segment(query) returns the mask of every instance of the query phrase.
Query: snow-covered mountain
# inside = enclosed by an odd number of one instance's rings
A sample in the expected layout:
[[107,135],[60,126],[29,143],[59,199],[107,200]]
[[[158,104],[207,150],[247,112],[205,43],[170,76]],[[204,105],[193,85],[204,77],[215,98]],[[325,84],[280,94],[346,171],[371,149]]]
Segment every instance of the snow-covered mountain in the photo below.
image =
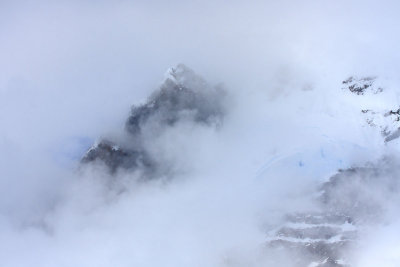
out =
[[400,267],[400,261],[400,119],[400,36],[399,1],[295,1],[160,1],[26,1],[0,0],[0,267],[329,267]]
[[[265,255],[272,255],[267,262],[278,265],[276,254],[286,255],[291,259],[290,266],[320,267],[325,266],[351,266],[353,250],[359,246],[359,237],[366,228],[383,222],[385,210],[385,201],[376,197],[376,190],[390,198],[394,198],[400,188],[397,179],[397,173],[394,159],[384,158],[377,162],[366,162],[360,166],[355,166],[337,169],[337,173],[319,185],[313,200],[313,209],[285,214],[281,221],[281,225],[276,225],[265,233]],[[121,169],[132,172],[139,171],[144,178],[162,176],[168,171],[156,156],[145,146],[167,129],[182,122],[188,122],[214,128],[223,127],[223,118],[227,111],[224,106],[225,91],[218,87],[213,87],[187,67],[181,64],[168,70],[159,89],[150,96],[146,103],[133,107],[125,126],[125,139],[118,141],[102,139],[90,148],[82,159],[82,164],[104,164],[112,174]],[[386,89],[378,83],[376,77],[351,77],[342,82],[342,93],[361,101],[356,101],[360,108],[359,112],[364,116],[365,122],[359,122],[365,126],[374,128],[382,134],[382,146],[399,137],[400,117],[399,109],[392,110],[394,106],[376,105],[374,98],[386,93]],[[327,164],[330,159],[321,147],[322,160],[313,154],[306,160],[320,164]],[[291,166],[290,158],[285,157],[274,161],[282,161],[282,168]],[[294,160],[299,162],[299,168],[304,166],[304,151]],[[266,170],[266,165],[260,171]]]
[[[310,267],[325,266],[351,266],[354,261],[353,254],[360,246],[360,237],[365,236],[376,227],[385,223],[388,208],[393,200],[398,201],[399,186],[397,161],[395,156],[384,156],[377,161],[367,161],[359,165],[340,169],[325,182],[321,183],[313,199],[315,209],[287,214],[283,220],[283,225],[271,230],[268,234],[267,242],[268,252],[281,254],[292,259],[289,266],[306,266]],[[382,147],[391,146],[397,146],[389,143],[399,137],[399,113],[395,101],[390,101],[379,95],[388,93],[385,88],[378,84],[376,77],[367,77],[361,78],[351,77],[342,82],[342,92],[349,97],[354,104],[359,107],[365,121],[360,123],[381,133]],[[272,255],[273,260],[271,263],[279,264]]]

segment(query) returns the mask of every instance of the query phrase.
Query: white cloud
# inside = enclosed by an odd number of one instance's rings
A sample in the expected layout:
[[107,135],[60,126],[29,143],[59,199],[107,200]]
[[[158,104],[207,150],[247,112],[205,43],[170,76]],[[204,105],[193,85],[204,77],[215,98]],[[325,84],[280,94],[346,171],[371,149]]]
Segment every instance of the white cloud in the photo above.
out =
[[[302,1],[229,1],[101,1],[95,3],[91,1],[3,1],[0,5],[0,234],[0,266],[258,266],[263,260],[260,250],[265,239],[266,225],[273,224],[283,212],[308,208],[308,194],[318,181],[336,169],[378,157],[382,151],[375,132],[361,127],[358,107],[340,92],[341,80],[352,74],[392,77],[387,84],[394,89],[399,84],[395,77],[398,67],[398,3],[394,1]],[[233,100],[223,127],[217,131],[193,125],[181,125],[160,136],[154,147],[181,172],[171,181],[141,182],[124,173],[119,178],[128,184],[129,190],[121,194],[108,188],[104,181],[110,178],[96,170],[78,171],[76,157],[90,141],[102,136],[117,135],[122,130],[131,105],[142,102],[159,84],[166,69],[181,61],[213,83],[224,82]],[[328,158],[313,160],[322,148],[329,153]],[[296,166],[300,160],[305,167],[301,170]]]

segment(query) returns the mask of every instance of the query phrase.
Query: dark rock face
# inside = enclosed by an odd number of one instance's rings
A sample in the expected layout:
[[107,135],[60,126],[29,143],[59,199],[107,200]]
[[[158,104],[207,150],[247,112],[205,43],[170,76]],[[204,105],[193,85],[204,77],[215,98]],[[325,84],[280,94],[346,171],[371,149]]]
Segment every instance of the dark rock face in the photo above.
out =
[[88,163],[92,162],[97,161],[104,163],[109,169],[113,173],[120,167],[125,169],[134,168],[139,168],[143,170],[147,170],[152,168],[154,164],[149,157],[145,151],[137,150],[122,149],[115,144],[107,140],[103,140],[99,143],[88,150],[86,154],[82,160],[82,163]]
[[356,246],[360,226],[371,225],[378,223],[383,219],[385,201],[396,196],[400,188],[397,176],[398,172],[393,169],[393,162],[389,159],[383,159],[379,165],[341,170],[320,186],[320,195],[316,200],[320,208],[318,211],[313,211],[286,215],[284,225],[270,233],[270,237],[267,246],[271,249],[283,251],[298,261],[292,266],[348,266],[349,251]]
[[147,151],[142,142],[144,138],[148,139],[158,135],[170,127],[174,127],[179,122],[188,122],[205,125],[211,127],[215,127],[221,124],[224,114],[223,99],[225,95],[224,90],[218,87],[212,87],[206,83],[203,79],[186,66],[181,64],[176,67],[168,70],[166,79],[159,89],[150,97],[146,103],[138,106],[133,106],[130,114],[126,122],[125,128],[128,138],[123,144],[114,141],[102,140],[96,145],[90,148],[82,160],[82,163],[87,164],[93,162],[103,162],[109,169],[113,173],[120,169],[135,170],[139,168],[149,173],[153,172],[157,169],[157,165],[148,151]]
[[[151,96],[146,104],[137,107],[133,107],[130,115],[126,123],[126,128],[128,132],[134,135],[139,134],[143,125],[154,119],[160,125],[172,126],[178,121],[185,117],[199,123],[209,124],[216,123],[220,123],[224,113],[221,104],[221,100],[224,94],[222,90],[217,88],[212,90],[208,87],[207,83],[197,76],[189,69],[180,64],[176,69],[170,69],[171,77],[167,78],[161,88]],[[187,83],[188,80],[196,82]]]
[[339,173],[331,177],[330,180],[322,185],[321,189],[323,193],[321,196],[320,200],[324,208],[330,211],[340,211],[341,213],[351,215],[353,222],[358,223],[366,221],[372,222],[380,217],[382,210],[382,203],[380,199],[376,199],[375,195],[376,191],[381,191],[389,194],[391,190],[390,186],[396,186],[392,189],[398,187],[395,185],[396,179],[390,171],[383,168],[371,167],[364,167],[362,168],[352,168],[340,171]]

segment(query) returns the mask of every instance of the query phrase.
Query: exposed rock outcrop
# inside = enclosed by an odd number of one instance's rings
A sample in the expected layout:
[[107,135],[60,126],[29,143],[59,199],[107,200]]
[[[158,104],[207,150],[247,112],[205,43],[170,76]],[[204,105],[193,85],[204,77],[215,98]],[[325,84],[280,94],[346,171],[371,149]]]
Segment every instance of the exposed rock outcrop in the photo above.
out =
[[223,102],[225,91],[220,87],[212,87],[201,77],[197,75],[191,69],[180,63],[177,67],[171,68],[167,71],[165,80],[157,91],[152,94],[145,104],[137,106],[133,106],[125,125],[125,129],[127,138],[123,143],[118,141],[106,139],[101,140],[90,148],[82,159],[82,163],[86,164],[94,162],[99,162],[105,164],[109,169],[111,173],[115,173],[118,169],[133,170],[140,169],[147,173],[154,173],[157,168],[156,162],[144,145],[143,138],[150,139],[155,137],[170,127],[174,127],[179,122],[189,122],[206,125],[210,127],[216,127],[222,123],[223,117],[225,112]]
[[88,163],[96,161],[100,161],[106,165],[113,174],[119,168],[129,169],[130,168],[140,168],[141,170],[148,171],[153,168],[155,163],[151,160],[150,156],[143,150],[136,150],[121,148],[114,143],[107,140],[102,140],[101,142],[95,145],[87,151],[86,155],[82,159],[82,163]]
[[126,128],[129,133],[133,135],[140,134],[144,126],[150,123],[157,124],[157,127],[172,126],[180,120],[187,119],[191,120],[197,123],[202,123],[210,125],[216,125],[222,122],[224,111],[221,101],[224,95],[224,91],[218,87],[214,88],[207,84],[204,79],[197,75],[190,69],[181,64],[176,67],[168,70],[165,80],[158,91],[153,94],[144,105],[134,106],[126,123]]
[[285,224],[269,233],[267,245],[270,249],[282,251],[297,261],[292,266],[316,266],[314,267],[348,266],[351,250],[357,246],[358,235],[360,234],[360,227],[379,223],[383,220],[386,204],[386,200],[395,197],[399,193],[400,184],[397,178],[397,172],[393,168],[393,162],[389,159],[384,159],[377,165],[341,170],[320,186],[319,197],[315,200],[320,208],[316,211],[289,214],[284,218]]
[[375,94],[383,91],[383,88],[374,85],[374,83],[376,79],[376,77],[365,77],[359,78],[355,76],[351,76],[342,82],[343,86],[344,85],[343,89],[348,89],[349,91],[358,95],[362,95],[368,92],[371,92]]
[[[366,122],[369,126],[378,128],[384,138],[384,141],[387,142],[391,141],[400,137],[400,108],[394,109],[389,108],[383,109],[366,108],[361,110]],[[361,96],[369,94],[376,94],[380,93],[384,91],[383,87],[377,84],[377,77],[367,77],[359,78],[355,76],[352,76],[341,83],[345,86],[341,89],[348,90],[357,95]]]

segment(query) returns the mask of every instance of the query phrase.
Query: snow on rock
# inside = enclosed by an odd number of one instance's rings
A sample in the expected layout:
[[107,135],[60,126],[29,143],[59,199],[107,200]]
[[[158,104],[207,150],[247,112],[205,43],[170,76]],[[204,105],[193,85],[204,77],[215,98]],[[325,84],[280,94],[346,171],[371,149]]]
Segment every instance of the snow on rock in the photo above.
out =
[[385,218],[385,210],[387,206],[387,201],[398,198],[397,193],[400,188],[400,183],[397,178],[397,168],[392,158],[383,158],[380,162],[361,167],[357,167],[340,170],[327,181],[320,186],[320,192],[315,199],[317,209],[306,212],[297,212],[285,215],[284,224],[269,232],[267,236],[267,248],[282,252],[298,260],[293,266],[352,266],[347,264],[351,259],[351,253],[358,244],[359,237],[366,228],[384,222]]
[[359,105],[361,109],[361,112],[367,125],[378,129],[386,142],[392,141],[400,136],[400,104],[390,91],[390,88],[386,88],[382,85],[377,77],[365,77],[359,78],[355,76],[352,76],[341,83],[345,86],[341,89],[347,90],[359,97],[356,101]]
[[365,77],[359,78],[355,76],[352,76],[342,82],[342,84],[345,86],[341,89],[348,89],[349,91],[358,95],[362,95],[371,92],[375,94],[379,93],[383,91],[383,88],[374,84],[376,80],[376,77],[370,76],[372,77]]
[[111,141],[107,140],[101,140],[100,142],[94,145],[88,150],[80,162],[84,163],[88,163],[95,162],[102,163],[109,168],[110,172],[112,173],[116,172],[118,168],[135,168],[147,171],[150,171],[153,167],[154,163],[146,151],[136,149],[121,148],[117,145]]
[[400,136],[400,108],[396,110],[387,110],[375,111],[366,109],[361,111],[365,118],[366,123],[370,126],[378,128],[384,138],[385,142],[392,141]]

